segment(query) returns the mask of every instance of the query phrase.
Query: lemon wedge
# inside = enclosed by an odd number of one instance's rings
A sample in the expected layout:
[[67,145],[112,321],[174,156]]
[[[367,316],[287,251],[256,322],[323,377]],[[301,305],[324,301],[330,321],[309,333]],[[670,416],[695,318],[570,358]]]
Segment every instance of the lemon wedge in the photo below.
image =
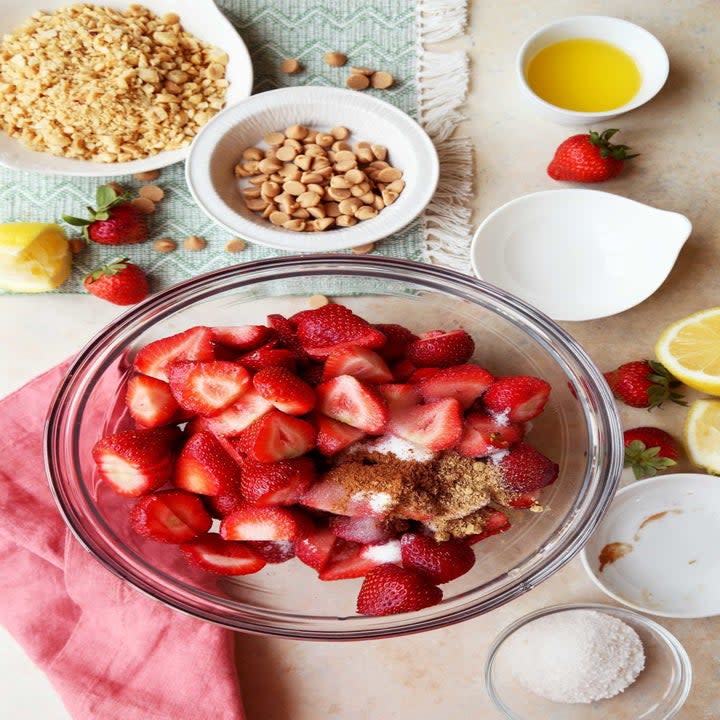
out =
[[699,399],[690,404],[684,427],[683,435],[688,457],[695,464],[706,469],[709,473],[720,474],[720,399]]
[[55,224],[45,223],[27,223],[19,222],[0,224],[0,288],[8,291],[32,293],[52,290],[66,281],[69,277],[72,257],[67,239],[61,227]]
[[720,395],[720,307],[714,307],[693,314],[669,325],[661,334],[655,346],[655,352],[658,359],[674,376],[688,386],[712,395]]

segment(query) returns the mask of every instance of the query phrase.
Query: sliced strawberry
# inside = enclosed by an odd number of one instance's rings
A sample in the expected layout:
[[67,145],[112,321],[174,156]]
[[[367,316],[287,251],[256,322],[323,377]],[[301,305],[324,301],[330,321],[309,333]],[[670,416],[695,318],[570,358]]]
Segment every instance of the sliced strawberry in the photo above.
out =
[[392,509],[390,495],[382,493],[357,493],[351,494],[348,489],[329,473],[320,480],[312,485],[299,501],[301,505],[335,514],[356,517],[375,517],[387,515]]
[[242,432],[237,439],[237,447],[258,462],[269,463],[299,457],[314,448],[316,437],[316,430],[314,426],[305,420],[288,415],[277,410],[270,410]]
[[454,398],[448,398],[421,405],[415,406],[398,412],[392,417],[388,428],[390,432],[404,439],[422,446],[434,452],[451,448],[460,440],[463,428],[462,422],[462,409],[459,402]]
[[125,401],[129,412],[134,421],[141,427],[152,428],[168,424],[175,419],[179,409],[178,405],[172,394],[168,383],[148,375],[136,374],[128,381]]
[[170,389],[181,408],[188,412],[204,416],[214,415],[228,407],[240,398],[247,390],[251,381],[249,372],[241,364],[228,361],[215,360],[204,362],[181,361],[172,363],[168,369]]
[[524,435],[525,429],[522,424],[509,421],[502,416],[488,414],[483,410],[477,410],[468,413],[465,418],[462,436],[456,448],[460,454],[473,458],[486,457],[500,450],[504,450],[521,441]]
[[204,495],[217,495],[221,493],[236,491],[240,486],[241,469],[237,462],[231,457],[216,437],[211,433],[203,431],[192,435],[185,444],[176,462],[173,484],[179,488]]
[[323,379],[323,364],[320,362],[310,361],[303,365],[298,371],[298,375],[306,382],[313,387],[319,385]]
[[400,324],[374,324],[373,327],[383,333],[386,339],[385,343],[377,350],[386,362],[392,363],[402,359],[406,353],[407,346],[419,337]]
[[475,344],[471,336],[463,328],[447,332],[439,330],[423,333],[419,338],[408,345],[406,356],[409,361],[418,367],[433,367],[444,368],[465,363],[471,358],[475,349]]
[[304,415],[313,409],[316,401],[315,392],[311,386],[285,367],[276,366],[263,368],[256,373],[252,381],[257,392],[277,409],[290,415]]
[[403,359],[394,364],[391,369],[393,374],[394,381],[400,383],[407,383],[409,379],[419,369],[407,359]]
[[321,526],[308,529],[301,533],[294,542],[294,549],[297,557],[300,561],[318,571],[323,567],[335,543],[337,537],[327,526]]
[[538,490],[554,482],[558,476],[559,466],[533,447],[522,442],[516,445],[495,464],[502,476],[502,484],[504,489],[512,493],[524,493]]
[[211,328],[214,341],[226,347],[239,352],[247,352],[256,349],[268,341],[272,335],[272,330],[263,325],[243,325],[239,326],[216,326]]
[[276,347],[274,341],[256,349],[248,353],[241,355],[237,360],[249,370],[256,372],[267,367],[284,367],[290,370],[295,370],[296,362],[295,356],[291,350]]
[[316,388],[317,402],[317,408],[321,413],[334,419],[360,429],[369,434],[379,435],[383,433],[389,420],[389,413],[386,403],[376,390],[364,383],[349,375],[341,375],[323,383]]
[[290,560],[295,557],[294,542],[290,541],[246,541],[246,545],[259,555],[269,564],[279,564]]
[[316,447],[319,452],[326,456],[331,456],[336,454],[365,436],[365,431],[334,419],[328,417],[320,413],[315,413],[311,418],[317,429]]
[[414,570],[423,574],[436,584],[443,584],[463,575],[471,569],[475,562],[475,555],[470,546],[459,541],[453,540],[439,542],[428,536],[417,533],[407,532],[402,535],[400,541],[403,567]]
[[120,495],[136,497],[158,489],[171,478],[177,449],[183,434],[175,425],[156,428],[124,431],[101,438],[92,448],[92,456],[101,479]]
[[393,564],[385,564],[373,569],[365,576],[357,600],[357,612],[363,615],[380,616],[413,611],[441,603],[443,591],[431,582],[427,577],[414,571],[399,567]]
[[385,383],[377,386],[376,389],[386,402],[391,413],[411,407],[420,403],[421,397],[418,386],[410,383]]
[[419,384],[428,378],[436,374],[442,368],[430,367],[426,367],[422,368],[419,368],[413,371],[411,375],[407,378],[406,382],[410,384]]
[[386,542],[392,538],[394,534],[387,521],[379,517],[370,516],[366,517],[354,517],[335,515],[329,518],[329,529],[337,536],[346,540],[363,544],[374,544]]
[[172,363],[179,361],[209,361],[215,358],[212,329],[208,327],[197,326],[180,333],[151,342],[140,350],[134,360],[134,367],[138,372],[155,377],[164,381],[168,381],[167,367]]
[[261,506],[270,505],[291,505],[297,502],[317,479],[315,464],[310,457],[303,456],[291,459],[268,463],[262,463],[247,459],[243,462],[241,485],[241,492],[248,502]]
[[186,431],[192,433],[203,431],[208,431],[218,436],[233,437],[240,435],[245,429],[273,408],[272,404],[263,398],[251,387],[233,404],[219,413],[211,417],[197,417],[190,422]]
[[351,345],[329,353],[325,362],[323,374],[323,381],[342,375],[351,375],[364,382],[371,384],[387,383],[393,381],[393,375],[385,362],[379,354],[367,348]]
[[211,496],[207,495],[203,496],[206,505],[210,510],[214,517],[222,518],[247,504],[247,502],[241,492],[239,486],[231,486],[225,487],[216,495]]
[[276,333],[282,345],[287,349],[292,351],[298,361],[303,364],[308,361],[309,357],[303,348],[297,335],[297,330],[294,323],[280,314],[271,314],[267,316],[267,323]]
[[374,349],[385,345],[385,336],[366,321],[355,314],[345,306],[337,304],[328,304],[322,307],[297,313],[290,318],[297,328],[297,336],[304,350],[313,358],[325,358],[332,352],[349,345],[354,345]]
[[371,570],[386,563],[400,561],[400,545],[398,540],[392,540],[380,545],[365,545],[345,540],[338,536],[327,558],[317,574],[321,581],[330,581],[362,577]]
[[493,508],[485,508],[481,511],[485,517],[485,521],[481,532],[462,538],[462,541],[469,545],[472,545],[494,535],[504,532],[511,527],[508,517],[502,512]]
[[189,562],[207,571],[223,575],[242,575],[249,574],[259,571],[265,566],[266,562],[262,557],[246,544],[241,542],[227,542],[215,533],[208,533],[180,545],[180,550]]
[[463,364],[439,370],[428,377],[422,378],[419,383],[419,389],[424,401],[431,401],[451,397],[456,398],[465,410],[490,387],[494,379],[491,373],[485,369],[475,364]]
[[550,384],[539,378],[532,376],[507,376],[495,380],[483,396],[483,403],[490,412],[504,415],[514,422],[523,422],[533,419],[542,412],[548,400],[551,389]]
[[220,529],[221,536],[226,540],[277,541],[293,541],[307,530],[309,521],[308,517],[298,510],[275,506],[271,507],[260,507],[252,505],[247,505],[222,518]]
[[160,542],[177,544],[185,542],[209,530],[213,521],[198,496],[181,490],[161,490],[140,498],[132,508],[130,514],[130,525],[136,533]]
[[538,505],[537,493],[528,491],[529,492],[515,493],[510,495],[505,503],[502,503],[509,507],[517,509],[528,509]]

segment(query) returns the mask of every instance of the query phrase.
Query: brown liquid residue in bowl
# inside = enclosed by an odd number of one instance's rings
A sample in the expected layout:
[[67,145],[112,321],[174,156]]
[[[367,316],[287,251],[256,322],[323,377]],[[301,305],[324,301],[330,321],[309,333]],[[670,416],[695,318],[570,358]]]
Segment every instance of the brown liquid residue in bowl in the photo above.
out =
[[630,543],[614,542],[606,545],[602,548],[598,556],[599,563],[599,572],[603,572],[605,566],[611,564],[616,561],[625,556],[632,551],[633,547]]

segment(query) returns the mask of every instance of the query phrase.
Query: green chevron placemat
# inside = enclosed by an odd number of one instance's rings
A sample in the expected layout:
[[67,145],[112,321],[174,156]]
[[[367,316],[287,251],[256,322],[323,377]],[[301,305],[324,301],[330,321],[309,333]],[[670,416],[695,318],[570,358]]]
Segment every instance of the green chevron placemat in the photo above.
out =
[[[464,0],[349,0],[342,2],[313,0],[217,0],[217,4],[241,34],[253,59],[256,93],[283,86],[304,84],[343,86],[349,68],[331,68],[322,60],[325,52],[339,49],[349,57],[349,64],[387,70],[397,79],[389,90],[369,90],[421,121],[442,149],[441,158],[457,176],[456,162],[465,163],[453,183],[454,192],[443,199],[442,185],[438,194],[440,206],[422,218],[378,244],[373,252],[412,259],[439,262],[462,267],[468,263],[462,249],[469,238],[469,211],[470,169],[467,163],[468,149],[445,139],[459,119],[456,109],[464,99],[467,69],[464,54],[441,55],[424,51],[424,40],[441,40],[463,31],[466,10]],[[147,270],[155,291],[200,273],[230,265],[285,253],[249,243],[241,253],[227,253],[225,246],[231,235],[208,218],[194,203],[184,181],[182,162],[163,169],[157,183],[166,194],[150,218],[151,240],[141,245],[117,246],[117,250]],[[135,194],[142,183],[131,176],[110,178],[74,178],[18,172],[0,167],[0,222],[23,221],[57,221],[63,214],[82,215],[85,206],[94,204],[96,186],[112,179]],[[75,256],[72,277],[55,292],[81,293],[83,275],[115,254],[115,248],[91,244]],[[153,240],[169,236],[179,242],[177,251],[163,254],[153,248]],[[304,70],[295,76],[282,73],[278,67],[285,58],[298,58]],[[204,250],[194,252],[183,248],[183,239],[194,234],[208,241]],[[76,230],[65,225],[70,235]]]

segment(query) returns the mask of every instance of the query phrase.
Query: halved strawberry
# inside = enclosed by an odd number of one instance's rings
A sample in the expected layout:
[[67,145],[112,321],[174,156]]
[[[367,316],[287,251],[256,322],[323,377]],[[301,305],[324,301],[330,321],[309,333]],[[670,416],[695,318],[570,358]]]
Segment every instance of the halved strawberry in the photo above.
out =
[[386,362],[392,363],[402,359],[406,353],[407,346],[419,337],[408,329],[401,325],[392,323],[387,324],[377,323],[372,326],[384,334],[386,339],[385,343],[377,351]]
[[195,326],[183,332],[154,341],[143,347],[137,354],[134,361],[134,367],[138,372],[155,377],[164,381],[168,381],[167,367],[172,363],[183,360],[188,361],[209,361],[215,358],[212,329],[208,327],[202,326]]
[[462,541],[469,545],[472,545],[494,535],[504,532],[511,527],[508,517],[502,512],[493,508],[484,508],[481,512],[485,517],[485,521],[481,532],[462,538]]
[[470,411],[465,417],[463,433],[456,449],[460,454],[473,458],[485,457],[499,450],[504,450],[523,439],[525,429],[522,424],[509,421],[502,416],[492,415],[482,410]]
[[327,526],[320,525],[320,526],[307,528],[294,540],[294,548],[296,556],[300,561],[316,570],[320,570],[325,563],[335,543],[337,537]]
[[204,416],[214,415],[228,407],[240,398],[248,389],[251,381],[250,374],[240,363],[218,360],[200,362],[184,361],[172,363],[167,370],[171,392],[182,409],[188,412]]
[[538,505],[537,491],[533,492],[529,491],[528,492],[514,493],[509,496],[502,504],[508,507],[519,509],[528,509]]
[[271,342],[256,349],[248,353],[242,355],[236,359],[248,369],[255,372],[267,367],[284,367],[290,370],[295,370],[296,362],[295,356],[292,351],[284,348],[275,347],[275,342]]
[[383,433],[389,420],[389,413],[386,403],[376,390],[351,375],[341,375],[323,383],[316,388],[317,402],[317,408],[321,413],[334,419],[360,429],[369,434],[379,435]]
[[386,563],[400,561],[400,545],[398,540],[391,540],[381,545],[366,545],[345,540],[338,536],[325,561],[319,570],[318,576],[321,581],[330,581],[362,577],[375,568]]
[[291,350],[298,361],[303,364],[309,359],[307,354],[304,350],[297,335],[297,330],[294,323],[280,314],[271,314],[267,316],[267,323],[276,333],[282,345],[287,349]]
[[129,412],[134,421],[141,427],[152,428],[168,424],[176,417],[179,407],[167,383],[151,376],[136,374],[128,381],[125,400]]
[[316,401],[315,392],[311,386],[285,367],[276,366],[263,368],[256,373],[252,381],[257,392],[279,410],[290,415],[304,415],[313,409]]
[[223,575],[242,575],[249,574],[259,571],[265,566],[266,562],[262,557],[246,544],[241,542],[231,542],[223,540],[218,534],[208,533],[180,545],[180,550],[189,562],[207,571]]
[[376,388],[378,392],[385,400],[391,413],[411,407],[420,403],[421,397],[419,389],[417,385],[409,383],[385,383],[377,386]]
[[501,482],[504,489],[512,493],[524,493],[538,490],[554,482],[558,476],[559,466],[533,447],[522,442],[516,445],[495,464],[499,470],[502,478]]
[[130,525],[136,533],[160,542],[180,544],[210,530],[212,520],[198,496],[181,490],[161,490],[140,498],[130,511]]
[[220,527],[221,536],[226,540],[279,541],[293,541],[306,531],[310,519],[299,510],[276,506],[268,507],[260,507],[252,505],[246,505],[223,518]]
[[471,336],[463,329],[448,331],[436,330],[421,334],[418,339],[408,344],[406,356],[409,361],[418,367],[433,367],[444,368],[465,363],[472,357],[475,348],[475,344]]
[[255,349],[267,342],[272,335],[272,330],[263,325],[243,325],[239,326],[216,326],[211,328],[213,337],[215,342],[239,352],[247,352]]
[[523,422],[533,419],[542,412],[548,400],[551,389],[550,384],[544,380],[533,376],[507,376],[496,379],[487,390],[483,396],[483,403],[490,412],[504,415],[514,422]]
[[435,452],[451,448],[460,440],[463,428],[462,409],[459,402],[454,398],[448,398],[412,407],[399,411],[392,416],[388,428],[390,432],[404,439],[415,443]]
[[245,541],[245,544],[264,559],[267,564],[279,564],[290,560],[295,557],[294,541]]
[[387,383],[393,381],[393,375],[385,362],[379,354],[367,348],[351,345],[330,353],[325,361],[323,373],[323,381],[342,375],[351,375],[364,382],[372,384]]
[[171,478],[177,449],[182,437],[182,432],[175,426],[165,426],[157,428],[130,430],[105,436],[96,443],[91,451],[101,479],[120,495],[136,497],[157,489]]
[[397,383],[407,383],[409,379],[419,369],[407,359],[402,359],[393,365],[391,368],[394,380]]
[[406,382],[410,384],[415,384],[419,385],[423,381],[439,372],[441,368],[433,367],[424,367],[422,368],[418,368],[412,372],[412,374],[407,378]]
[[371,544],[384,543],[393,537],[394,533],[385,519],[373,516],[359,517],[353,517],[338,515],[333,515],[328,520],[330,530],[337,536],[346,540],[363,544]]
[[203,431],[191,436],[184,446],[176,462],[173,483],[176,487],[203,495],[217,495],[224,492],[233,491],[240,487],[241,468],[212,433]]
[[268,505],[290,505],[296,503],[317,479],[315,464],[310,457],[303,456],[291,459],[268,463],[262,463],[247,459],[243,462],[241,484],[241,492],[248,502],[261,506]]
[[491,373],[478,365],[469,363],[455,366],[439,370],[420,380],[419,389],[423,399],[429,401],[452,397],[456,398],[465,410],[490,387],[494,379]]
[[451,540],[439,542],[428,536],[411,532],[405,532],[400,539],[401,552],[403,567],[414,570],[423,574],[436,584],[443,584],[463,575],[471,569],[475,562],[475,555],[470,546],[457,540]]
[[311,418],[317,429],[316,446],[317,450],[322,454],[326,456],[331,456],[336,454],[365,436],[365,431],[334,419],[328,417],[320,413],[315,413]]
[[357,612],[363,615],[381,616],[414,611],[440,603],[443,595],[442,590],[431,582],[427,577],[414,571],[399,567],[393,564],[385,564],[373,569],[365,576],[357,600]]
[[242,432],[237,439],[238,447],[249,456],[259,462],[267,463],[294,458],[304,454],[309,451],[315,446],[316,430],[313,425],[306,421],[286,414],[276,410],[270,410]]
[[389,494],[367,493],[360,492],[351,494],[349,490],[330,474],[328,474],[312,485],[299,501],[301,505],[335,514],[356,517],[370,517],[385,516],[392,510],[392,506],[387,502],[391,499]]
[[209,509],[214,517],[222,518],[247,504],[246,500],[242,494],[239,485],[224,487],[218,494],[210,496],[208,495],[203,496],[206,505]]
[[188,425],[186,430],[190,433],[208,431],[218,436],[233,437],[240,435],[246,428],[273,408],[272,404],[263,398],[251,387],[233,404],[219,413],[211,417],[196,417]]

